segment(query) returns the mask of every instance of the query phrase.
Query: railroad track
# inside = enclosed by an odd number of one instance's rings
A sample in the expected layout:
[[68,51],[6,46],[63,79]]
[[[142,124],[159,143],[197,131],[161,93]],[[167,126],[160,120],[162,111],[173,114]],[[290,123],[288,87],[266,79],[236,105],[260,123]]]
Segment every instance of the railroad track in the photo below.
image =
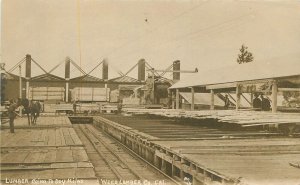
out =
[[152,183],[157,182],[161,182],[166,184],[163,185],[176,184],[180,184],[174,180],[169,177],[162,174],[150,164],[146,162],[142,159],[138,157],[132,152],[123,145],[106,134],[101,131],[97,129],[93,126],[88,124],[74,124],[74,128],[85,147],[88,156],[95,168],[95,173],[97,177],[100,181],[110,181],[121,180],[130,181],[139,180],[143,182],[147,181]]

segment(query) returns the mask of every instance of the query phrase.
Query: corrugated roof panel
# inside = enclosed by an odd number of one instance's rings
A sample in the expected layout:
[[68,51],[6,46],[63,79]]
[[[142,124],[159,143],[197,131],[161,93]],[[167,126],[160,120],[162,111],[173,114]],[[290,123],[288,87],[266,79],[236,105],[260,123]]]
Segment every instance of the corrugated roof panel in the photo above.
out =
[[140,82],[136,79],[128,76],[121,76],[123,77],[119,77],[112,79],[108,80],[111,82],[120,82],[129,83]]
[[64,81],[65,79],[55,75],[47,73],[48,74],[44,74],[37,76],[31,78],[32,81]]
[[103,81],[105,80],[89,75],[85,75],[81,76],[70,79],[70,81],[78,81],[93,82],[98,82]]

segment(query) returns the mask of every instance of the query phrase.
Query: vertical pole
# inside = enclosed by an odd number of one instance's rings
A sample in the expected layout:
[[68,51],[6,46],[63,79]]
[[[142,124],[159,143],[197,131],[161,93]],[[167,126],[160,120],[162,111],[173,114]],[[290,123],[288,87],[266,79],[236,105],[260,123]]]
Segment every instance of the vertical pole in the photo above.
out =
[[277,111],[277,96],[278,90],[277,83],[275,80],[272,85],[272,113],[276,113]]
[[27,77],[26,82],[26,98],[29,99],[29,79]]
[[21,71],[21,65],[19,65],[19,98],[22,98],[22,79],[21,74],[22,76]]
[[[22,77],[21,69],[21,65],[19,65],[19,98],[22,99],[22,78],[21,75]],[[22,115],[22,108],[19,109],[19,114]]]
[[179,89],[176,89],[176,109],[179,109]]
[[191,104],[191,109],[193,112],[194,108],[194,89],[195,88],[191,87],[191,97],[192,95]]
[[155,78],[154,71],[153,69],[152,71],[152,76],[153,80],[152,78],[153,82],[153,104],[155,104],[156,103],[155,98],[155,81],[154,76]]
[[236,87],[236,110],[238,110],[240,106],[240,102],[241,98],[240,88],[238,84]]
[[213,110],[214,110],[214,91],[212,88],[210,92],[211,94],[211,102],[210,109]]
[[66,83],[65,98],[65,102],[69,102],[69,87],[70,71],[70,59],[71,58],[67,57],[65,59],[65,77]]
[[171,92],[172,105],[172,109],[175,109],[175,105],[174,96],[174,91]]
[[107,83],[105,83],[105,87],[106,97],[106,101],[110,101],[108,99],[108,94]]
[[251,106],[253,109],[253,94],[252,90],[250,95],[251,101]]
[[67,78],[66,85],[66,93],[65,91],[66,95],[65,98],[65,102],[68,102],[69,98],[69,83]]

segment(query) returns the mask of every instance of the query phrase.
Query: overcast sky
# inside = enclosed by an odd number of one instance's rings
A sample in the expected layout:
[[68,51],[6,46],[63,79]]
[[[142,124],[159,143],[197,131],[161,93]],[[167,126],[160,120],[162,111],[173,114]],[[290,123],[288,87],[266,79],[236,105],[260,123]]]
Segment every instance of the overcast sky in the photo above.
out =
[[[106,57],[109,63],[109,78],[117,76],[116,70],[120,70],[124,73],[132,67],[141,58],[145,58],[147,62],[155,68],[160,69],[167,68],[175,60],[180,60],[182,69],[191,70],[197,67],[200,71],[228,65],[237,65],[236,60],[241,45],[245,44],[254,55],[254,62],[269,62],[275,59],[282,59],[282,62],[288,63],[290,57],[300,57],[300,1],[233,1],[228,0],[210,1],[197,1],[179,0],[175,1],[159,0],[136,1],[130,0],[50,0],[2,0],[1,11],[1,62],[6,62],[6,69],[9,69],[28,54],[43,67],[48,71],[68,56],[75,61],[88,73],[96,64]],[[52,73],[60,76],[64,76],[64,65]],[[98,77],[102,76],[100,68],[92,74]],[[34,66],[33,75],[42,74]],[[80,75],[73,69],[71,77]],[[129,75],[137,78],[136,70]]]

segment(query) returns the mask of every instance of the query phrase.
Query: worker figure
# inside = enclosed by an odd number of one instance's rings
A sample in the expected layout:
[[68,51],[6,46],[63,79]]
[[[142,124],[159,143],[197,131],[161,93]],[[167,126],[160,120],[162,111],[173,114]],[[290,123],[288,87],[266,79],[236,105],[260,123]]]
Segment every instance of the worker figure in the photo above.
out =
[[73,107],[74,115],[76,115],[76,110],[77,112],[76,108],[77,109],[76,101],[73,102]]
[[15,110],[19,107],[20,103],[19,100],[16,104],[14,101],[15,100],[10,100],[10,105],[8,109],[8,113],[10,126],[10,132],[13,133],[14,133],[14,120],[16,116],[16,114]]
[[258,96],[260,96],[256,93],[254,94],[255,98],[253,100],[253,108],[256,110],[261,110],[262,106],[262,102],[259,98]]
[[261,95],[261,109],[264,111],[270,111],[271,106],[270,102],[266,97],[265,99],[263,95]]
[[224,107],[226,110],[228,109],[230,105],[230,101],[227,94],[225,96],[224,104],[225,102]]

